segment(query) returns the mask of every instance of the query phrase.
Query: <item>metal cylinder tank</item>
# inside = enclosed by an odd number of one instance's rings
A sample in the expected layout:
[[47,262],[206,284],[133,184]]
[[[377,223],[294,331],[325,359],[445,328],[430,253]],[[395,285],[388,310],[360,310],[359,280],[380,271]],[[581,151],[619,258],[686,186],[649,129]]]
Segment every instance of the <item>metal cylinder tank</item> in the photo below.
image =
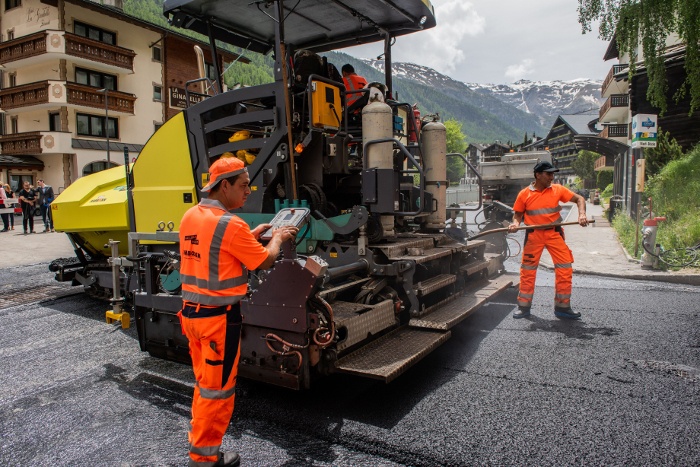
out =
[[[362,130],[363,146],[368,142],[373,140],[391,138],[393,137],[393,113],[391,107],[383,102],[371,102],[362,109]],[[365,169],[375,168],[380,169],[393,169],[393,142],[372,144],[366,150],[365,159],[367,162]],[[394,216],[384,214],[380,216],[380,221],[382,226],[383,236],[394,236]],[[395,188],[383,186],[382,189],[389,189],[394,190]]]
[[[393,114],[390,106],[382,102],[372,102],[364,107],[362,111],[362,126],[363,146],[368,141],[393,137]],[[372,144],[367,150],[366,159],[368,162],[368,168],[393,168],[393,142]]]
[[425,191],[431,194],[437,202],[437,210],[429,215],[426,219],[425,228],[432,229],[442,229],[445,227],[446,215],[446,190],[447,186],[446,165],[446,128],[441,122],[431,122],[423,126],[421,134],[423,146],[423,166],[426,176],[426,184]]

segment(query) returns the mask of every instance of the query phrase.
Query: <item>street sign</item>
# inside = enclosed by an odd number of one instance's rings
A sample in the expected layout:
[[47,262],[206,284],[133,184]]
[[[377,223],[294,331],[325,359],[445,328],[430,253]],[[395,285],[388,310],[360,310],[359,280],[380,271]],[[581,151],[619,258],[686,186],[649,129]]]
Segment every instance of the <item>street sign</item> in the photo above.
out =
[[633,148],[656,147],[658,130],[657,115],[651,114],[636,114],[632,120],[632,140],[631,147]]

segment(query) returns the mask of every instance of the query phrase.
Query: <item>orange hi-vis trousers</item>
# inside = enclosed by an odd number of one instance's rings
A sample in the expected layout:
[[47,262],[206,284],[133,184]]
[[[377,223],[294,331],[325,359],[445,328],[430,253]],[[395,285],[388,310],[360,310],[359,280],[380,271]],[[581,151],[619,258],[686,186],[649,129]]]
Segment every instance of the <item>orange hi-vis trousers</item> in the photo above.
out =
[[223,437],[228,427],[234,409],[235,389],[240,352],[241,317],[239,304],[227,306],[211,307],[186,302],[180,313],[180,319],[183,332],[189,340],[189,347],[196,382],[193,395],[191,428],[188,434],[189,444],[190,465],[211,466],[217,461]]
[[523,249],[520,276],[520,289],[517,300],[519,307],[531,307],[534,293],[537,269],[543,249],[546,247],[552,258],[555,270],[555,308],[570,308],[570,301],[572,286],[572,271],[573,255],[564,240],[563,229],[541,229],[527,230]]

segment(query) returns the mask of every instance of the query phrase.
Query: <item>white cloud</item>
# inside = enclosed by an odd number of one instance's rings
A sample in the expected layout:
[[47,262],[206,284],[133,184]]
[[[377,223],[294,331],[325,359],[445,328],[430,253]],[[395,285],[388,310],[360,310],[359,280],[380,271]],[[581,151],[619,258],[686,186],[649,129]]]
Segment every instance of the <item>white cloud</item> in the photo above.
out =
[[527,75],[530,75],[534,73],[534,67],[533,69],[534,61],[531,59],[523,59],[520,63],[507,66],[504,76],[513,82],[517,81],[523,78]]
[[416,61],[416,57],[420,57],[422,65],[428,66],[444,73],[449,73],[455,71],[456,67],[465,60],[465,54],[463,50],[465,37],[469,36],[474,37],[483,34],[486,28],[486,20],[476,12],[472,3],[455,0],[448,0],[435,5],[436,27],[419,34],[405,36],[397,38],[397,43],[393,52],[395,61]]

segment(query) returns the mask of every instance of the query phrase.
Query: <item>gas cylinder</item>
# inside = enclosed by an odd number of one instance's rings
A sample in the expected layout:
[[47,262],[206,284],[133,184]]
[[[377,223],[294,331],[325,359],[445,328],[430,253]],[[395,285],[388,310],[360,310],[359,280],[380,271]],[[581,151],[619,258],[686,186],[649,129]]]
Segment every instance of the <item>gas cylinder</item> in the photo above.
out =
[[[393,138],[393,113],[391,107],[383,102],[376,101],[368,104],[362,110],[362,137],[363,145],[369,141],[380,139]],[[380,143],[373,144],[366,149],[365,159],[368,163],[366,168],[393,169],[393,142]],[[380,220],[384,236],[394,236],[394,216],[385,214],[380,216]],[[385,190],[391,190],[392,196],[396,187],[380,187]]]
[[656,244],[656,239],[658,224],[658,222],[665,221],[666,217],[656,217],[644,220],[642,231],[642,237],[643,253],[641,259],[641,268],[648,269],[658,268],[658,252]]
[[426,175],[426,184],[425,191],[431,194],[433,198],[437,202],[436,211],[431,213],[426,220],[425,228],[430,229],[442,229],[445,227],[446,213],[446,190],[447,186],[446,173],[446,128],[441,122],[431,122],[423,126],[421,135],[423,146],[423,168]]

